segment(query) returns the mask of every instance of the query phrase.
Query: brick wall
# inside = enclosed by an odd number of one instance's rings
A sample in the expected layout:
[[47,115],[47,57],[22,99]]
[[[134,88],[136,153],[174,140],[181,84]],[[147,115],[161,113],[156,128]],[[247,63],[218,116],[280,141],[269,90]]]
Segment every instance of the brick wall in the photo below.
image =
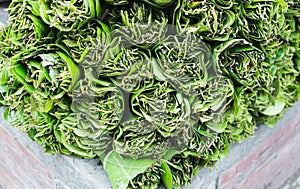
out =
[[22,186],[34,188],[55,188],[53,178],[46,165],[44,164],[37,158],[32,154],[20,143],[3,128],[0,127],[0,146],[1,144],[0,153],[0,188],[18,188]]
[[28,138],[27,134],[19,132],[16,128],[9,126],[2,118],[3,109],[0,109],[0,158],[0,189],[51,189],[55,188],[62,189],[111,189],[110,184],[103,168],[99,165],[100,161],[96,159],[79,159],[72,157],[60,155],[53,155],[45,154],[42,148],[35,142]]
[[[102,167],[97,165],[99,165],[100,161],[96,159],[88,160],[59,155],[51,155],[45,154],[42,148],[36,143],[29,139],[27,135],[18,131],[17,129],[8,125],[2,118],[3,108],[0,108],[0,189],[52,189],[56,188],[61,189],[92,189],[96,188],[107,189],[111,188],[106,174]],[[1,23],[6,23],[8,19],[7,11],[4,10],[8,4],[6,3],[2,4],[0,0],[0,30],[1,28]]]
[[[223,189],[240,188],[244,189],[277,188],[291,175],[300,167],[300,101],[294,107],[288,110],[283,119],[279,121],[275,128],[271,129],[264,126],[259,126],[255,136],[244,142],[239,144],[232,145],[229,155],[222,162],[218,162],[215,169],[211,170],[206,169],[202,169],[190,185],[183,189],[214,189],[218,188]],[[29,139],[26,134],[20,132],[13,127],[9,126],[4,120],[0,118],[0,188],[7,189],[21,188],[24,189],[56,188],[81,189],[110,189],[111,187],[105,172],[97,159],[88,160],[75,158],[61,155],[51,155],[45,154],[39,145]]]
[[276,188],[282,184],[286,179],[300,167],[300,150],[299,146],[300,142],[300,113],[293,118],[281,123],[285,125],[272,135],[265,138],[262,142],[251,149],[247,155],[234,165],[220,175],[219,182],[218,181],[219,188],[225,189],[236,188]]
[[281,120],[277,124],[274,128],[271,129],[265,126],[259,126],[256,132],[255,136],[242,143],[238,144],[232,145],[228,157],[221,162],[217,162],[216,169],[210,170],[205,169],[201,170],[199,175],[195,178],[191,185],[184,188],[189,189],[196,189],[200,188],[207,189],[235,189],[263,189],[268,188],[273,189],[280,188],[284,181],[300,168],[300,101],[294,107],[289,109]]

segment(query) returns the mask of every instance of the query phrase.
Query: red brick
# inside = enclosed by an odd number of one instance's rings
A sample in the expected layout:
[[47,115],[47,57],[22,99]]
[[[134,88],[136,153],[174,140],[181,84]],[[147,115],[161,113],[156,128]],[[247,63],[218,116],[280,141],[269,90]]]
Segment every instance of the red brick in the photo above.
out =
[[[235,185],[237,184],[237,180],[236,179],[232,179],[236,176],[237,173],[235,169],[231,169],[227,171],[226,171],[220,179],[220,183],[222,183],[222,186],[224,189],[228,189],[227,188],[228,183],[230,183],[230,185]],[[232,182],[228,182],[228,181],[230,181]]]
[[300,116],[299,116],[287,123],[287,125],[265,140],[259,145],[251,149],[251,150],[243,160],[239,162],[221,175],[219,179],[219,188],[225,189],[238,188],[253,188],[257,189],[262,188],[277,188],[294,172],[300,167],[300,150],[299,146],[300,140]]
[[41,162],[33,155],[21,144],[8,134],[5,130],[0,127],[0,144],[5,147],[0,148],[0,172],[3,177],[0,177],[0,182],[2,185],[9,186],[9,188],[31,188],[29,189],[42,188],[50,189],[55,188],[54,181],[50,172],[45,165]]
[[237,172],[239,172],[244,169],[252,165],[253,165],[253,161],[259,156],[259,154],[254,152],[249,155],[242,161],[236,166]]
[[0,175],[1,181],[0,186],[7,188],[9,187],[5,184],[10,183],[11,183],[9,186],[10,189],[16,189],[17,187],[15,184],[16,182],[10,178],[5,174],[1,172],[0,171]]

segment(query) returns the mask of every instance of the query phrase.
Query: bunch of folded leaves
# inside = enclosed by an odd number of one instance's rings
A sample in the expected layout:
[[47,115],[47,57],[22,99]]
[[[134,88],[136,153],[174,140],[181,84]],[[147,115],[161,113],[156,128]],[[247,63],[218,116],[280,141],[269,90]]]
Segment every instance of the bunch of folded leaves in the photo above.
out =
[[299,73],[300,69],[300,3],[292,0],[148,0],[131,1],[99,0],[74,0],[70,1],[48,0],[13,0],[9,8],[9,21],[6,27],[0,31],[0,105],[7,107],[3,115],[12,125],[25,132],[42,146],[47,153],[73,155],[80,158],[100,158],[114,189],[137,188],[157,188],[161,182],[169,189],[188,185],[201,167],[210,166],[227,155],[231,143],[240,142],[252,136],[258,124],[273,126],[287,108],[299,99],[300,95]]

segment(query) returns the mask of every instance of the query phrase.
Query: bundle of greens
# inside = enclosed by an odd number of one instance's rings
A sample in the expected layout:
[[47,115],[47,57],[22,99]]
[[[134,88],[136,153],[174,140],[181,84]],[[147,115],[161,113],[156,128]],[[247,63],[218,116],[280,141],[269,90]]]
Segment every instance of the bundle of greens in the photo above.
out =
[[72,155],[81,158],[100,158],[114,189],[137,188],[157,188],[162,181],[167,189],[188,185],[201,167],[212,166],[227,155],[231,143],[242,142],[253,135],[258,123],[274,126],[285,110],[300,98],[299,72],[300,68],[300,4],[291,0],[198,0],[147,0],[137,1],[91,0],[87,1],[13,0],[9,8],[9,24],[0,31],[0,105],[7,106],[4,116],[12,125],[25,132],[42,146],[47,153]]

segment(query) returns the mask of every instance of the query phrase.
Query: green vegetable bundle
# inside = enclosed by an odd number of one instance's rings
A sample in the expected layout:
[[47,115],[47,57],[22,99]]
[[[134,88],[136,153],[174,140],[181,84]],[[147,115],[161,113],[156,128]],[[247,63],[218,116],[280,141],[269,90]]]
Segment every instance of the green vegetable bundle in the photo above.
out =
[[24,132],[28,132],[29,137],[41,144],[47,153],[73,155],[80,158],[100,158],[114,189],[137,188],[157,188],[161,181],[168,189],[188,185],[201,167],[211,166],[227,155],[231,143],[241,142],[252,136],[258,123],[274,126],[286,109],[300,98],[299,72],[300,68],[300,4],[291,0],[198,0],[143,0],[139,1],[89,0],[56,1],[44,0],[13,0],[9,8],[9,23],[0,33],[0,105],[6,106],[5,117],[14,126]]

